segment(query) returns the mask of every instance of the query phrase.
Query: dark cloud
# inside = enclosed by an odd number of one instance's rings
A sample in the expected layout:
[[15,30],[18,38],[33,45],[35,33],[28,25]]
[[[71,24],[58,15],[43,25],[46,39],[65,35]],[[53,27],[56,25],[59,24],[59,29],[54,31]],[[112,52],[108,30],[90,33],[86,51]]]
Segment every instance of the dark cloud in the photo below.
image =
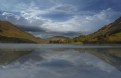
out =
[[42,17],[51,19],[55,21],[64,21],[70,19],[73,15],[74,14],[69,14],[61,12],[53,12],[55,13],[50,12],[52,13],[43,14]]
[[18,25],[16,26],[18,26],[25,31],[30,32],[44,32],[46,31],[38,27],[34,26],[24,26],[20,25],[22,26]]

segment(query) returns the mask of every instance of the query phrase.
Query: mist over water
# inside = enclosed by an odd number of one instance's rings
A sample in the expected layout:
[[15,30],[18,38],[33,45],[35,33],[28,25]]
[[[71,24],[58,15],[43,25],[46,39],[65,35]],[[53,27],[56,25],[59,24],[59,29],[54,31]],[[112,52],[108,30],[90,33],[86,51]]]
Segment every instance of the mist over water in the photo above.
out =
[[[104,60],[100,58],[101,57],[104,56],[105,52],[111,51],[114,52],[119,52],[121,51],[120,47],[121,49],[120,45],[67,45],[61,44],[63,45],[53,44],[40,45],[32,44],[4,44],[0,44],[0,59],[4,59],[4,62],[0,63],[0,78],[121,78],[121,72],[115,65],[113,60],[113,63],[109,63]],[[14,58],[10,57],[10,55],[14,56]],[[5,62],[7,62],[7,64],[1,64]],[[108,58],[110,58],[105,56],[106,60]],[[98,57],[99,55],[101,56],[99,57]],[[8,55],[9,52],[9,57]]]

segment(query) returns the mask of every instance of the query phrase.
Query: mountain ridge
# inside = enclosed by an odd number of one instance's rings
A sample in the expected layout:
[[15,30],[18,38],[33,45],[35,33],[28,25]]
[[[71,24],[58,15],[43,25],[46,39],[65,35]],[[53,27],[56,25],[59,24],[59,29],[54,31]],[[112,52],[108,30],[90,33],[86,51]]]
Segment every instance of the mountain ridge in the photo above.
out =
[[29,33],[26,32],[20,28],[13,24],[7,21],[0,21],[0,42],[9,42],[13,43],[13,42],[17,43],[15,42],[20,43],[18,42],[22,43],[20,42],[27,43],[25,42],[30,43],[121,43],[121,17],[119,18],[113,22],[107,25],[106,25],[98,30],[98,31],[95,32],[87,35],[79,36],[81,37],[69,38],[61,36],[57,36],[45,39],[40,39],[42,38],[35,37]]

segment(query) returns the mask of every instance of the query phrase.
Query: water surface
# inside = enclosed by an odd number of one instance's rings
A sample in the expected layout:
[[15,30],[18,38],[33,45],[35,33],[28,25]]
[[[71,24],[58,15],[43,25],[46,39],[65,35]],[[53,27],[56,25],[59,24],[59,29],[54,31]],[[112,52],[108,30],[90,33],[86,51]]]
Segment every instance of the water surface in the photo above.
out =
[[34,44],[0,44],[0,78],[121,78],[121,46],[119,45],[68,45],[60,44],[62,45],[56,44],[48,44],[44,45]]

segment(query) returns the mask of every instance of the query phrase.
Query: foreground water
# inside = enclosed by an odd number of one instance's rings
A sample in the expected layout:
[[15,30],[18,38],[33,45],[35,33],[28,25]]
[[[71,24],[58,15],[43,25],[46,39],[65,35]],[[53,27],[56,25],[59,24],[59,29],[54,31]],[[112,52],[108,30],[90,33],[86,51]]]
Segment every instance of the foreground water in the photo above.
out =
[[119,45],[68,45],[48,44],[44,45],[34,44],[0,44],[0,78],[121,78],[121,46]]

